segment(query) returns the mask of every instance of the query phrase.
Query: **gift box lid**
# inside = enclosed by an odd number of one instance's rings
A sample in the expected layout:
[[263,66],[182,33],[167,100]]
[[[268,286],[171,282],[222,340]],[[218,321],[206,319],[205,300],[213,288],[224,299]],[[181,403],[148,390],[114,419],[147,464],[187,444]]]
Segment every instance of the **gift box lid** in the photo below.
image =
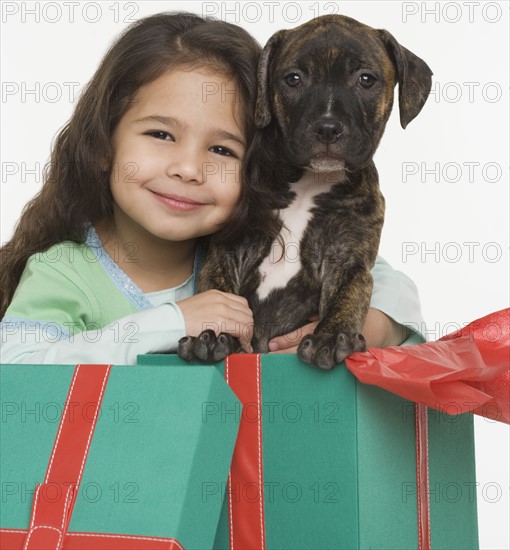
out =
[[[227,477],[238,427],[234,417],[204,422],[203,412],[208,403],[220,401],[234,409],[240,407],[239,402],[216,369],[208,366],[166,368],[162,366],[112,366],[89,450],[68,531],[75,532],[113,533],[177,539],[185,548],[204,548],[212,546],[222,503],[202,498],[204,489],[209,484],[224,484]],[[73,414],[88,415],[88,409],[66,401],[75,366],[49,365],[2,365],[0,369],[0,392],[2,416],[0,470],[2,494],[0,519],[2,528],[26,530],[30,520],[35,486],[43,481],[64,409],[72,426]],[[59,487],[49,483],[42,497],[48,501],[58,498]]]

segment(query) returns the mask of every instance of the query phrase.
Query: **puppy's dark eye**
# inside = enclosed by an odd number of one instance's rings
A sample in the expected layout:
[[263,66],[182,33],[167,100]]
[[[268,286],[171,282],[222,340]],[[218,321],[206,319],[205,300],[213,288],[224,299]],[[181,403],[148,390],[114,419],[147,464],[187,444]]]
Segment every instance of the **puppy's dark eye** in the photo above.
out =
[[377,79],[372,75],[368,73],[364,73],[359,77],[358,82],[363,88],[368,88],[372,87],[375,83]]
[[285,81],[288,85],[292,87],[296,87],[300,85],[302,81],[301,82],[301,77],[296,73],[290,73],[285,77]]

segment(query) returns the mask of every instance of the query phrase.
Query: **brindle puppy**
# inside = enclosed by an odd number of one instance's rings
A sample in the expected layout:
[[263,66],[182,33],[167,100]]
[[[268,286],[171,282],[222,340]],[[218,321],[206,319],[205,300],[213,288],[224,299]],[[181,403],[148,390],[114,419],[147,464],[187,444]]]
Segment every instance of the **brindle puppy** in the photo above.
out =
[[[312,315],[319,314],[320,321],[313,334],[301,339],[297,353],[304,361],[330,370],[353,352],[365,350],[366,344],[361,331],[368,311],[373,282],[370,271],[376,259],[384,215],[384,200],[379,189],[377,172],[372,159],[381,138],[392,108],[394,87],[398,81],[400,118],[403,129],[421,111],[430,90],[432,73],[426,63],[397,42],[389,32],[372,28],[344,16],[330,15],[318,18],[291,30],[282,30],[273,35],[264,48],[260,63],[256,121],[263,134],[262,142],[270,142],[275,153],[273,169],[266,184],[272,189],[277,189],[282,227],[279,240],[273,241],[262,235],[254,241],[251,237],[227,252],[212,242],[206,262],[199,276],[199,290],[217,289],[246,296],[253,312],[255,321],[253,345],[255,352],[267,352],[269,339],[305,324]],[[227,334],[216,335],[209,329],[196,338],[186,337],[179,342],[179,356],[189,360],[218,361],[230,353],[241,351],[238,340]],[[277,182],[282,165],[289,178]]]

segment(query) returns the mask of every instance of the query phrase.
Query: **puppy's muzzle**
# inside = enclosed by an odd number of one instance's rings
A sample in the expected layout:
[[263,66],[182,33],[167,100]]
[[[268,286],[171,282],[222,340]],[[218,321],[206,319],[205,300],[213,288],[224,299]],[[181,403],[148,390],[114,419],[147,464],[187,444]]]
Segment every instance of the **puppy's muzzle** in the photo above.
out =
[[323,144],[328,145],[335,143],[345,132],[344,125],[340,121],[332,119],[322,119],[317,122],[314,126],[314,133],[317,140]]

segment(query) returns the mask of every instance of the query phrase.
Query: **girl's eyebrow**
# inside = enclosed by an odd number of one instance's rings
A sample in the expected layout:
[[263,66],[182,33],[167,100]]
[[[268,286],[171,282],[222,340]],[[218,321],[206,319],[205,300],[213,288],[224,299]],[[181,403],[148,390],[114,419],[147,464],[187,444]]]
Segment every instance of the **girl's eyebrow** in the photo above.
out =
[[150,115],[141,118],[134,121],[133,122],[137,124],[147,122],[158,122],[168,126],[176,126],[183,129],[183,124],[176,118],[159,115]]
[[244,141],[240,136],[224,130],[219,130],[214,133],[214,135],[219,139],[221,139],[233,141],[239,143],[242,147],[246,146]]
[[[184,128],[184,124],[176,118],[172,117],[165,116],[159,115],[149,115],[133,121],[134,124],[137,124],[149,122],[158,122],[164,125],[169,126],[173,126],[177,127],[181,129]],[[219,139],[223,139],[233,141],[238,143],[244,147],[246,142],[240,136],[227,131],[225,130],[219,129],[213,132],[214,136]]]

